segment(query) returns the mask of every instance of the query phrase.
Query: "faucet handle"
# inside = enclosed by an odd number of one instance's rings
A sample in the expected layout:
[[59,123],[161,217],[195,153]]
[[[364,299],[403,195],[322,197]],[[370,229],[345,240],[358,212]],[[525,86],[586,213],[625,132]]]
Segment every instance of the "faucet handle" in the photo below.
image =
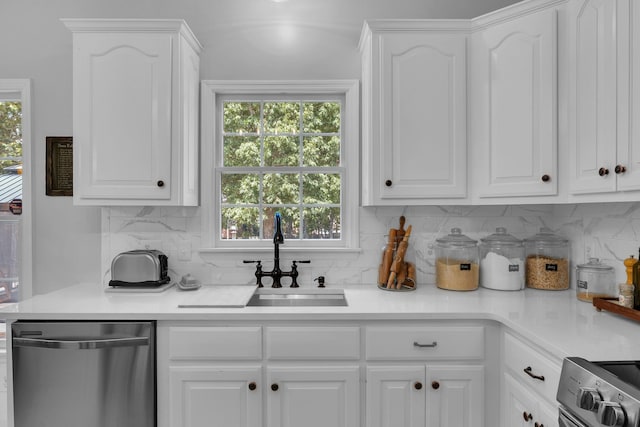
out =
[[261,260],[243,260],[243,263],[247,264],[249,263],[253,263],[257,264],[255,273],[256,279],[256,283],[259,287],[263,287],[263,285],[261,281],[262,279],[263,274],[262,269]]

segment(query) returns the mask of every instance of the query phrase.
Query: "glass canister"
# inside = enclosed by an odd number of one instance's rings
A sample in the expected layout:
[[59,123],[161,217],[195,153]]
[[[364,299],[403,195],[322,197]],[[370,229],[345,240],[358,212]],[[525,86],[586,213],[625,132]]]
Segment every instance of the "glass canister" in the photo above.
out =
[[467,236],[462,234],[460,228],[452,228],[450,234],[436,240],[436,283],[438,287],[442,289],[462,291],[468,291],[477,289],[479,281],[479,273],[478,250],[477,241],[472,239]]
[[543,227],[538,234],[524,240],[526,257],[525,274],[526,287],[545,290],[565,290],[569,288],[569,241],[566,239],[555,234],[549,229]]
[[590,258],[587,264],[581,264],[576,267],[576,295],[579,300],[588,302],[592,302],[594,298],[603,298],[608,297],[613,298],[617,298],[618,294],[615,280],[614,267],[601,263],[598,258]]
[[488,236],[480,240],[479,250],[480,254],[480,286],[497,290],[522,290],[525,286],[525,268],[524,264],[525,252],[523,241],[507,233],[506,227],[497,227],[495,233]]

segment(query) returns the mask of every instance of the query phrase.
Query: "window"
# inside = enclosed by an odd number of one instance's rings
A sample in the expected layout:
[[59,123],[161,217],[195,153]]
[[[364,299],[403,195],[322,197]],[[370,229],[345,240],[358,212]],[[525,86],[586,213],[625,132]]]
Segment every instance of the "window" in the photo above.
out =
[[204,81],[203,86],[203,187],[202,200],[205,228],[209,236],[209,248],[254,247],[272,246],[275,212],[281,212],[286,247],[309,248],[355,248],[358,240],[358,145],[357,82],[314,82],[276,83],[254,82],[218,82]]
[[[4,302],[8,299],[14,301],[31,296],[31,258],[32,254],[31,237],[31,220],[32,216],[30,198],[30,128],[30,80],[0,79],[0,302]],[[27,172],[23,175],[23,169]]]

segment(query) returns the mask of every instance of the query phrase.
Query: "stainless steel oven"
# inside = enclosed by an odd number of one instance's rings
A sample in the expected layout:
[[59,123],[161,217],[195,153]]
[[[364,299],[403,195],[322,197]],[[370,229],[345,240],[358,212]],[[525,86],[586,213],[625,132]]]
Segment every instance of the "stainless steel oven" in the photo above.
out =
[[15,427],[32,427],[36,426],[59,427],[79,426],[86,427],[156,427],[155,348],[155,322],[17,322],[12,325],[12,341],[14,420]]
[[640,419],[640,361],[616,361],[594,362],[576,357],[572,357],[564,359],[557,395],[557,399],[560,404],[559,415],[559,427],[597,427],[606,426],[629,427],[639,427]]

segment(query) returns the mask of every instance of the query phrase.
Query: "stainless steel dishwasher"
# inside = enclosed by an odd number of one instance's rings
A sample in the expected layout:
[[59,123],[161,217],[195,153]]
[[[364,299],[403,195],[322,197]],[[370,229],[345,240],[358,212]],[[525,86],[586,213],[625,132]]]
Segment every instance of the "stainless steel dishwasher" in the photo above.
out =
[[19,321],[12,324],[13,393],[15,427],[156,427],[155,336],[155,322],[39,322]]

